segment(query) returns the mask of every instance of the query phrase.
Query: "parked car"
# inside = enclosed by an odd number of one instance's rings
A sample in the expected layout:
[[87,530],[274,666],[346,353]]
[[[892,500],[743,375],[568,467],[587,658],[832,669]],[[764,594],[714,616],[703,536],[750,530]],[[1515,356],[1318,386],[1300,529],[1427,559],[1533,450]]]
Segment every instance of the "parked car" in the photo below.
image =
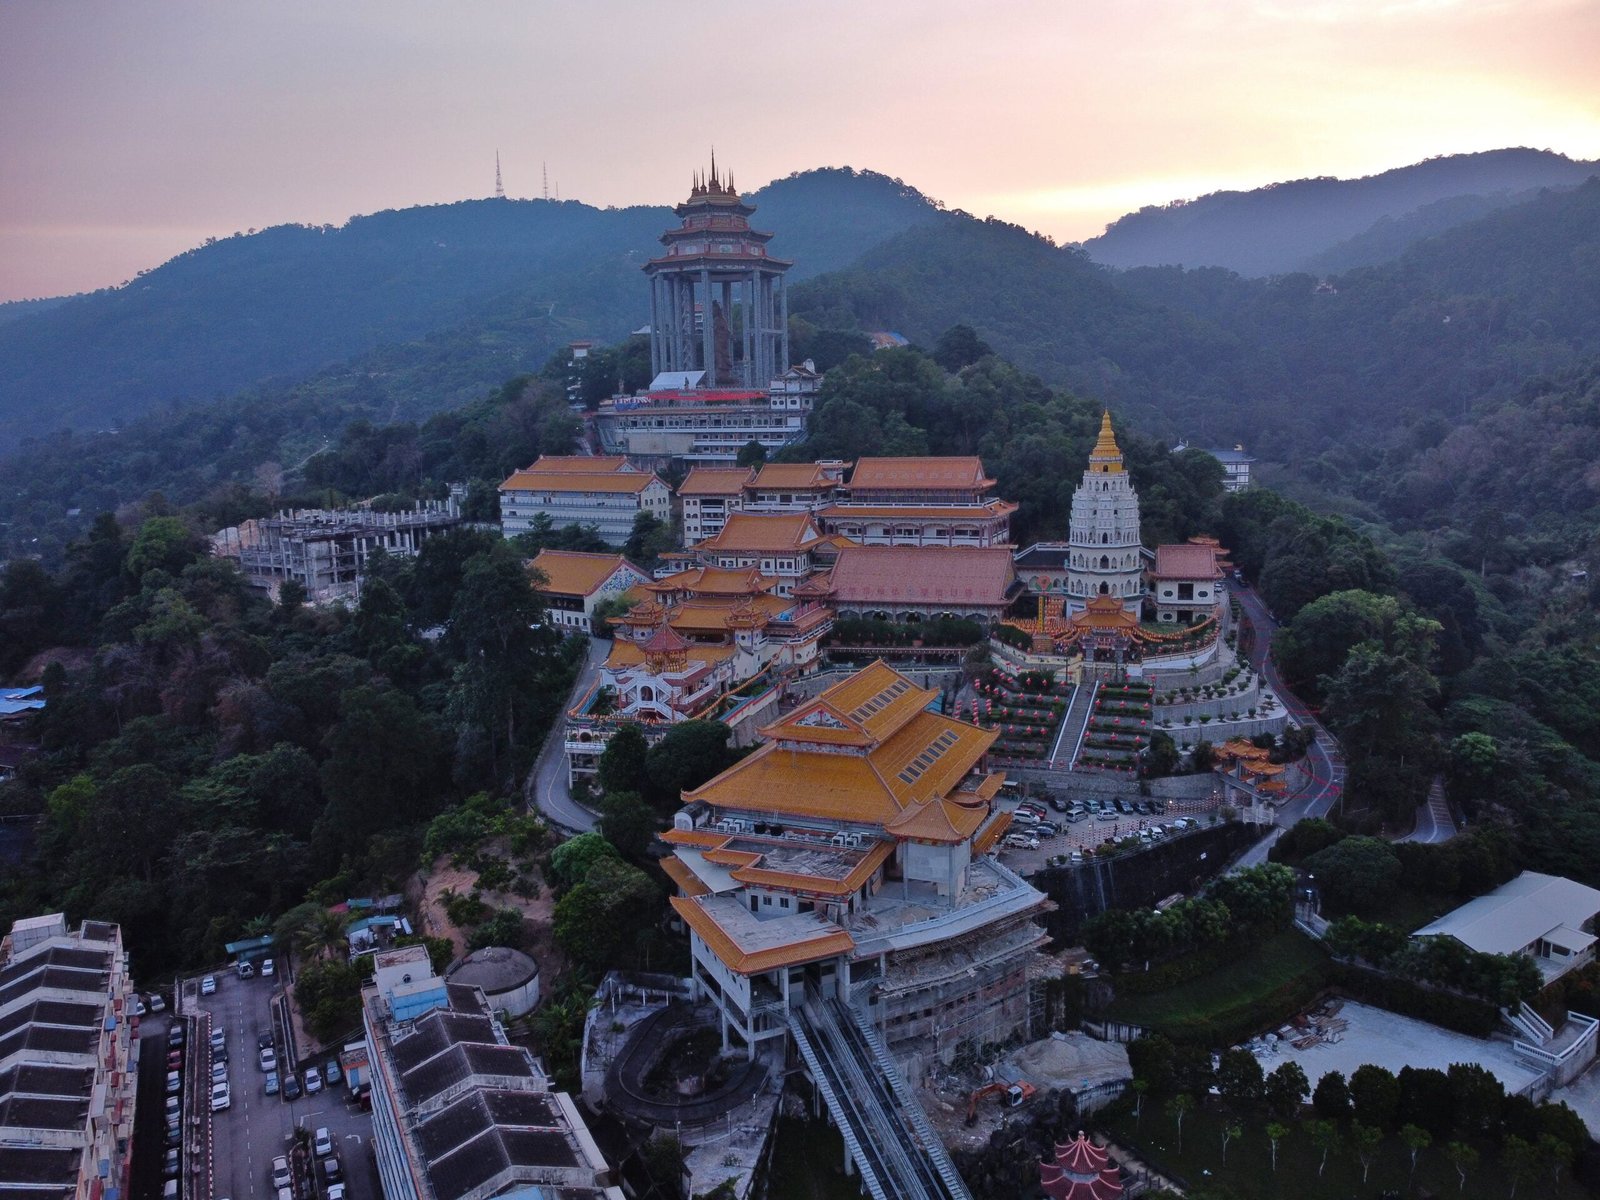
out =
[[169,1119],[174,1119],[180,1116],[181,1112],[181,1099],[179,1095],[167,1095],[165,1102],[165,1113]]
[[211,1051],[212,1063],[225,1063],[229,1061],[229,1054],[226,1046],[212,1046]]
[[227,1081],[227,1065],[224,1063],[216,1063],[212,1065],[211,1078],[213,1084]]
[[337,1085],[342,1077],[341,1069],[337,1060],[329,1060],[325,1065],[323,1071],[323,1077],[326,1084],[330,1086]]
[[1037,849],[1039,845],[1038,840],[1023,834],[1008,834],[1004,840],[1004,844],[1012,848],[1021,849]]
[[208,975],[202,978],[200,985],[200,989],[201,995],[206,996],[213,995],[217,989],[217,982],[214,976]]
[[1053,822],[1049,821],[1042,821],[1034,827],[1033,832],[1039,836],[1052,837],[1057,836],[1061,832],[1060,827]]
[[274,975],[275,969],[274,960],[271,958],[266,958],[262,960],[260,973],[264,977],[269,977]]
[[260,1069],[265,1072],[274,1072],[277,1068],[277,1062],[274,1049],[269,1047],[260,1051],[259,1060]]
[[276,1071],[269,1071],[265,1077],[265,1094],[269,1096],[278,1095],[280,1088],[280,1082],[279,1077]]
[[345,1186],[342,1182],[330,1185],[327,1189],[327,1200],[344,1200],[345,1196]]
[[249,979],[254,977],[255,973],[255,966],[251,963],[246,961],[242,961],[237,964],[237,974],[240,979]]
[[304,1086],[306,1095],[310,1096],[318,1093],[322,1089],[323,1083],[319,1070],[315,1067],[309,1067],[304,1074]]
[[273,1035],[270,1031],[258,1034],[257,1043],[258,1048],[263,1050],[273,1047],[274,1043]]
[[292,1101],[300,1097],[302,1090],[298,1077],[292,1072],[285,1075],[282,1081],[281,1096],[284,1101]]
[[183,1055],[181,1050],[175,1049],[170,1049],[167,1058],[167,1067],[168,1071],[177,1071],[182,1069]]
[[292,1187],[292,1175],[287,1158],[283,1156],[272,1158],[271,1167],[271,1177],[274,1188]]
[[324,1184],[329,1185],[339,1183],[342,1179],[342,1172],[337,1157],[328,1157],[321,1160],[321,1170],[318,1172]]
[[1115,821],[1119,819],[1119,814],[1114,811],[1109,810],[1105,810],[1097,813],[1097,819],[1106,822]]
[[128,1007],[128,1012],[131,1017],[141,1017],[146,1013],[146,1008],[142,999],[136,995],[131,998]]
[[158,993],[151,993],[148,998],[147,1005],[148,1011],[152,1013],[157,1014],[164,1012],[166,1008],[164,998]]
[[231,1090],[227,1081],[214,1083],[211,1090],[211,1111],[218,1112],[231,1107]]
[[1048,803],[1051,808],[1058,812],[1064,812],[1068,811],[1069,806],[1066,799],[1056,794],[1050,794],[1048,798]]
[[182,1136],[181,1123],[174,1123],[166,1125],[165,1142],[166,1146],[171,1147],[177,1147],[181,1146]]
[[181,1077],[181,1073],[177,1071],[171,1071],[166,1075],[165,1084],[165,1092],[169,1095],[174,1095],[181,1091],[182,1084]]
[[168,1032],[168,1041],[169,1047],[182,1047],[187,1039],[184,1025],[181,1021],[173,1023]]
[[179,1173],[181,1156],[179,1150],[170,1148],[165,1153],[163,1168],[163,1178],[175,1178]]
[[327,1127],[319,1127],[315,1130],[313,1142],[315,1154],[320,1157],[333,1154],[333,1145],[330,1133]]
[[1080,864],[1085,860],[1082,851],[1074,849],[1068,856],[1069,862],[1075,864]]

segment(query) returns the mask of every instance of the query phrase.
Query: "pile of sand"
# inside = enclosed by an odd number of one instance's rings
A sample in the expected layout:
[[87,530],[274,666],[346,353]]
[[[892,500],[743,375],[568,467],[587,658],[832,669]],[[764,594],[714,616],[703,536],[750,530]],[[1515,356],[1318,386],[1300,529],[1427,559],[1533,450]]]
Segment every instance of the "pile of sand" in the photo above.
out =
[[1041,1088],[1058,1087],[1078,1092],[1103,1084],[1132,1079],[1132,1073],[1126,1048],[1122,1044],[1097,1040],[1081,1032],[1062,1032],[1022,1047],[1009,1056],[1007,1065],[1014,1067],[1021,1078]]

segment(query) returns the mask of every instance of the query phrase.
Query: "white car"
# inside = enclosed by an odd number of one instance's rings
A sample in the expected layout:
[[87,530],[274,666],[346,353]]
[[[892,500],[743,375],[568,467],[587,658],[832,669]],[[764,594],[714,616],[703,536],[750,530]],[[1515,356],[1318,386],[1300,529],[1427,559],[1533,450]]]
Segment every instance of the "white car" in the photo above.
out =
[[319,1157],[331,1155],[334,1151],[330,1133],[327,1127],[318,1127],[314,1135],[314,1153]]
[[151,993],[149,997],[148,1006],[148,1010],[152,1013],[158,1014],[165,1011],[165,1005],[164,998],[158,993]]
[[225,1027],[221,1025],[216,1025],[212,1027],[209,1040],[211,1046],[215,1048],[225,1046],[226,1042]]
[[208,996],[214,994],[217,989],[217,982],[214,976],[208,975],[202,978],[200,985],[200,991],[203,996]]
[[274,1188],[281,1189],[290,1187],[292,1183],[292,1177],[287,1158],[280,1156],[274,1158],[271,1163],[272,1181]]
[[269,1073],[277,1070],[277,1062],[273,1048],[269,1047],[260,1051],[259,1059],[261,1071]]
[[272,958],[267,958],[261,961],[260,974],[265,977],[273,976],[275,972],[274,961]]
[[323,1086],[322,1077],[317,1067],[311,1067],[306,1070],[304,1076],[304,1088],[307,1096],[313,1095],[321,1091]]
[[216,1112],[231,1108],[231,1090],[229,1085],[226,1081],[213,1084],[211,1092],[211,1111]]

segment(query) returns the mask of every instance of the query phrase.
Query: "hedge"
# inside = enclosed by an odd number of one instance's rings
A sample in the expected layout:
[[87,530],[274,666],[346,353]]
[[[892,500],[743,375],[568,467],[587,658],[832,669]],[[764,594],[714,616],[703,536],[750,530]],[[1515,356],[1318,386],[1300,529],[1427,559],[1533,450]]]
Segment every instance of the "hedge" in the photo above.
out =
[[1414,982],[1346,963],[1332,962],[1329,980],[1354,999],[1395,1012],[1427,1021],[1471,1036],[1488,1037],[1499,1027],[1499,1010],[1492,1005],[1462,996],[1423,987]]

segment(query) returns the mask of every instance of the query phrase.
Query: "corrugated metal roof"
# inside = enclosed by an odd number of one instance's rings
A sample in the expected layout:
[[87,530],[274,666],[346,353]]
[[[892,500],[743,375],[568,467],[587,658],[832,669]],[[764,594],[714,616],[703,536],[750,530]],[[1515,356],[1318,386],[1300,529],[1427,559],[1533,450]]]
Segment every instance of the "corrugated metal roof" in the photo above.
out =
[[[1510,954],[1520,952],[1539,939],[1567,925],[1575,933],[1600,913],[1600,891],[1565,878],[1532,872],[1526,872],[1487,895],[1475,899],[1416,931],[1415,937],[1450,936],[1483,953]],[[1561,943],[1571,940],[1570,935],[1564,935]]]

